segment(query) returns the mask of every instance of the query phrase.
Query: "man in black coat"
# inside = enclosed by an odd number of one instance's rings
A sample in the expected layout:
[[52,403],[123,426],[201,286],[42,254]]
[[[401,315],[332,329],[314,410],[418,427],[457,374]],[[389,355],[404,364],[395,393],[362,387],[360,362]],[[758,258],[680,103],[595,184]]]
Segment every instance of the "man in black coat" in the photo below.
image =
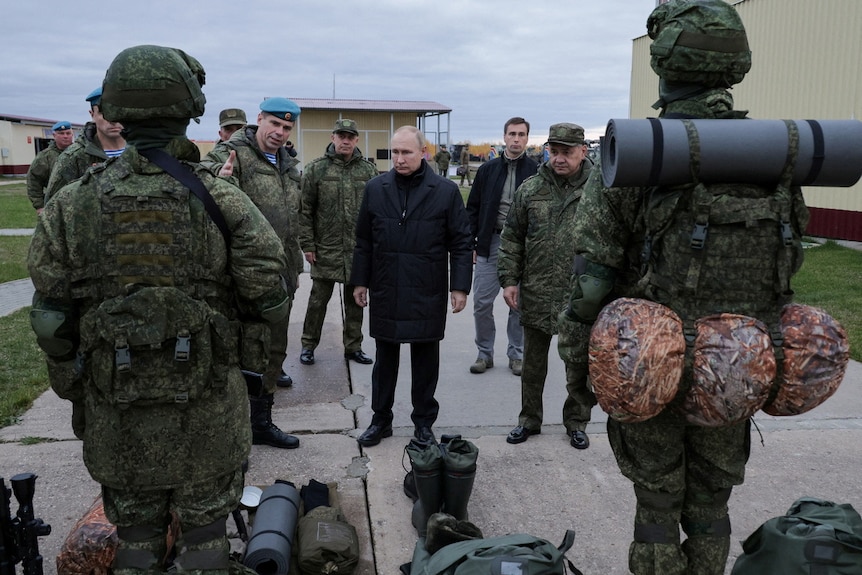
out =
[[431,428],[436,420],[439,406],[434,397],[439,373],[439,342],[444,337],[447,293],[451,289],[451,306],[455,314],[465,307],[472,279],[472,242],[468,218],[457,185],[435,174],[423,159],[426,149],[425,136],[414,126],[404,126],[395,131],[391,143],[391,152],[394,169],[367,182],[356,226],[356,239],[350,283],[355,286],[354,297],[358,305],[364,307],[370,302],[370,334],[376,341],[376,359],[372,374],[372,408],[374,412],[371,425],[357,440],[361,446],[371,446],[392,435],[393,408],[399,363],[401,343],[411,343],[412,400],[413,410],[411,415],[417,440],[428,443],[436,441]]

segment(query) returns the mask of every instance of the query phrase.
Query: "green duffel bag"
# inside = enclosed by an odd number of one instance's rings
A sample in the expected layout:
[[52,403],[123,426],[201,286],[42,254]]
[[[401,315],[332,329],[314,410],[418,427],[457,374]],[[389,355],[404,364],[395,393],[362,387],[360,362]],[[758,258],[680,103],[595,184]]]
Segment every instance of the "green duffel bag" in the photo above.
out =
[[859,575],[862,571],[862,519],[857,511],[849,504],[839,504],[815,498],[802,498],[797,500],[785,515],[768,520],[743,542],[743,553],[735,562],[731,575]]
[[297,557],[300,572],[304,575],[336,574],[345,575],[353,572],[358,565],[360,553],[357,533],[354,527],[348,523],[338,508],[320,506],[314,508],[299,519],[297,533],[298,548]]
[[[463,541],[446,545],[428,557],[414,554],[414,560],[409,569],[410,575],[506,575],[516,573],[520,575],[565,575],[567,563],[572,575],[582,575],[581,571],[565,558],[565,553],[574,543],[575,534],[574,530],[568,530],[561,546],[555,546],[547,540],[527,534],[514,534],[498,537]],[[425,545],[421,538],[417,545]]]

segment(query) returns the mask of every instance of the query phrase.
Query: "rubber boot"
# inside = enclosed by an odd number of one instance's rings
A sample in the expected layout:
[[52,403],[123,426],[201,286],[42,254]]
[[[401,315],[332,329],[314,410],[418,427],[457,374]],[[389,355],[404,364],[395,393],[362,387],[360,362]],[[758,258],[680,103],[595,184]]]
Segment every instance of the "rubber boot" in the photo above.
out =
[[478,456],[478,449],[472,442],[456,437],[447,442],[442,444],[443,458],[443,463],[445,470],[443,482],[443,511],[459,520],[468,520],[467,506],[471,495],[476,473],[476,464]]
[[251,412],[252,444],[257,445],[269,445],[274,447],[290,449],[299,447],[299,439],[280,430],[272,421],[271,411],[274,401],[274,394],[266,394],[258,397],[250,395],[249,397]]
[[412,522],[420,537],[424,537],[427,529],[427,521],[430,516],[440,510],[443,504],[443,486],[442,481],[443,461],[440,449],[437,444],[423,444],[412,440],[405,449],[410,459],[418,499],[414,506],[412,514]]

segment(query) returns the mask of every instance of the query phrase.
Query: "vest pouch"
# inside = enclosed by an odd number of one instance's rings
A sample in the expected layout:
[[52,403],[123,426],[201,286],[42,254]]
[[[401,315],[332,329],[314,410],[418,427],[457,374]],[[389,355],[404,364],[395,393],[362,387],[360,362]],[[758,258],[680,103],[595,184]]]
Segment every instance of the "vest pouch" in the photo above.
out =
[[240,339],[240,365],[242,369],[258,373],[263,373],[267,371],[269,352],[271,337],[271,330],[268,323],[247,321],[242,323]]
[[194,299],[175,287],[143,287],[129,294],[108,299],[84,315],[81,322],[82,347],[86,354],[86,374],[106,403],[120,407],[166,404],[185,404],[211,394],[214,388],[226,386],[228,368],[236,353],[225,352],[233,339],[228,320],[216,312],[204,301]]

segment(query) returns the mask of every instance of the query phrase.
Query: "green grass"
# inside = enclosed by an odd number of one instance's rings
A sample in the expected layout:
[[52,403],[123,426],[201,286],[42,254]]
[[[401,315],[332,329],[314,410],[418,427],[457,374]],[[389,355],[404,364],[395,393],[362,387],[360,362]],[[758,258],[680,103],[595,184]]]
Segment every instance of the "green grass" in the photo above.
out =
[[27,257],[31,236],[0,236],[0,283],[21,279],[29,277],[27,265]]
[[29,308],[24,308],[9,316],[0,318],[0,390],[0,427],[13,424],[19,416],[32,406],[33,401],[49,387],[43,353],[36,343],[36,339],[31,330],[28,316]]
[[36,212],[33,208],[26,194],[26,183],[22,183],[8,184],[0,186],[0,220],[0,228],[33,228],[36,224]]
[[832,241],[823,245],[805,250],[805,258],[802,268],[793,279],[792,284],[797,302],[822,308],[839,321],[847,331],[851,346],[850,350],[852,359],[862,362],[862,252],[838,245]]

